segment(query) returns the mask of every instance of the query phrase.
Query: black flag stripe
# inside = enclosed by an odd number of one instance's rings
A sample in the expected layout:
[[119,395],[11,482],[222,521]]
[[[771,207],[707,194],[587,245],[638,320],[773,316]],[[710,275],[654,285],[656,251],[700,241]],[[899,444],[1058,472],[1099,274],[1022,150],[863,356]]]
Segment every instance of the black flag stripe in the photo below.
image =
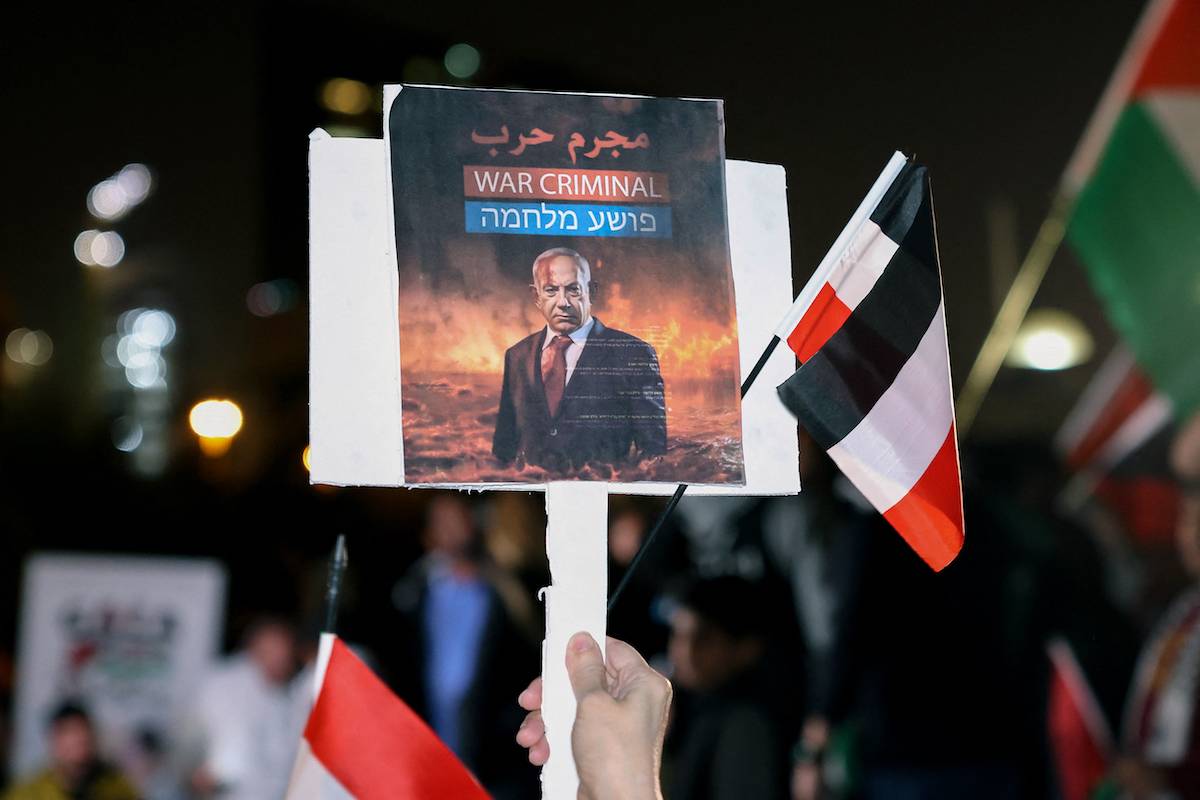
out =
[[835,335],[778,389],[781,399],[822,447],[828,450],[853,431],[892,383],[928,329],[941,302],[941,288],[935,252],[932,214],[924,167],[909,164],[904,168],[871,217],[899,247],[876,283]]

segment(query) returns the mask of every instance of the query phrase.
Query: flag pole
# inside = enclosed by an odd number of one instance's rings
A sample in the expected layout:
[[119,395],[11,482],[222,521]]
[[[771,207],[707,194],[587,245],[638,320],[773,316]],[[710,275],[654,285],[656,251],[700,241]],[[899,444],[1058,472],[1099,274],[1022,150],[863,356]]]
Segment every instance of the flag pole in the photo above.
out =
[[[680,483],[674,493],[661,513],[608,601],[607,612],[611,612],[617,600],[627,585],[654,540],[682,498],[688,487],[687,483]],[[744,398],[781,340],[778,335],[774,335],[760,356],[740,388],[740,397]]]
[[959,438],[965,438],[1012,345],[1065,234],[1074,199],[1063,192],[1056,197],[1049,214],[1043,222],[1008,291],[973,364],[957,400],[955,414]]
[[1109,81],[1060,180],[1057,194],[995,318],[956,402],[956,422],[961,440],[965,438],[1011,346],[1053,258],[1063,239],[1079,191],[1098,163],[1119,116],[1121,107],[1129,96],[1139,69],[1144,62],[1173,5],[1174,0],[1151,0],[1144,9]]
[[324,624],[322,629],[323,633],[335,633],[336,623],[341,590],[344,573],[348,562],[348,556],[344,534],[338,534],[329,562],[326,586]]
[[[909,159],[897,150],[891,157],[869,191],[803,288],[740,388],[743,399],[781,340],[798,320],[797,311],[802,313],[818,292],[859,229],[886,192]],[[610,612],[648,549],[686,491],[688,484],[680,484],[662,512],[609,600],[608,608]]]

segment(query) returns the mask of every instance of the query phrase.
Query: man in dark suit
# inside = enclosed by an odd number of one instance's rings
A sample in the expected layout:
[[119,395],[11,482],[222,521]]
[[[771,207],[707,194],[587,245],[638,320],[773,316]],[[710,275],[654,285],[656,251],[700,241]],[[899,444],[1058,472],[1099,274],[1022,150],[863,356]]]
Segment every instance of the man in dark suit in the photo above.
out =
[[533,261],[532,300],[548,323],[545,328],[523,339],[506,352],[502,392],[493,443],[493,455],[506,462],[521,458],[530,463],[556,470],[573,469],[587,462],[617,463],[666,452],[666,416],[663,383],[655,350],[641,339],[603,324],[591,314],[592,286],[589,261],[573,250],[560,247],[545,251]]

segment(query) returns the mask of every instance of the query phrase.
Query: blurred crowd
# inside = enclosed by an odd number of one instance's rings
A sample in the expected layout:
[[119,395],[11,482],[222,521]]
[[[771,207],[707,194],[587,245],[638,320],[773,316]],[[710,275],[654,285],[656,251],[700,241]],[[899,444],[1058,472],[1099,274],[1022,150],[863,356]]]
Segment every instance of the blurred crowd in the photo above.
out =
[[[1136,546],[1113,546],[1111,520],[1098,506],[1066,516],[1058,500],[1062,483],[1050,458],[1030,447],[964,454],[967,545],[958,560],[939,575],[930,571],[809,442],[803,442],[803,494],[780,498],[686,498],[652,545],[609,617],[609,634],[630,643],[675,684],[663,764],[666,800],[783,800],[971,798],[1200,797],[1200,750],[1192,726],[1200,674],[1200,594],[1189,577],[1200,573],[1200,420],[1179,434],[1172,458],[1183,491],[1174,558],[1137,558]],[[523,717],[516,695],[539,670],[542,617],[535,593],[548,582],[537,497],[429,492],[426,496],[419,558],[393,570],[387,610],[356,608],[353,590],[343,611],[346,639],[469,767],[497,800],[539,797],[538,773],[513,739]],[[115,753],[101,740],[85,698],[67,697],[45,717],[47,763],[34,775],[14,775],[5,799],[271,800],[282,797],[312,697],[317,624],[297,611],[294,618],[261,614],[242,627],[239,647],[211,670],[165,735],[142,735],[135,753]],[[661,501],[612,497],[609,515],[610,586],[620,583],[661,510]],[[1099,718],[1090,721],[1112,736],[1083,742],[1058,703],[1054,653],[1066,649]]]

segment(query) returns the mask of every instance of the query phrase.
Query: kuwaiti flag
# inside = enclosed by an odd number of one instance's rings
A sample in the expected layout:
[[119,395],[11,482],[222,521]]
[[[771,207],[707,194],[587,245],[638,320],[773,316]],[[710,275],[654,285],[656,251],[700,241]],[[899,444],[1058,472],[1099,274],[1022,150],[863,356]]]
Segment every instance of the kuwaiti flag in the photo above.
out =
[[797,355],[803,365],[778,390],[783,401],[846,476],[932,568],[939,571],[954,559],[963,545],[963,509],[943,300],[933,213],[926,169],[896,153],[775,332]]
[[1159,391],[1166,396],[1181,417],[1200,407],[1200,348],[1196,344],[1200,315],[1200,0],[1154,0],[1148,6],[1063,178],[1063,193],[1075,203],[1067,229],[1067,238],[1084,263],[1113,323]]
[[318,660],[318,694],[305,729],[289,785],[287,800],[444,800],[486,800],[489,796],[467,769],[416,714],[397,697],[336,636],[323,633]]

